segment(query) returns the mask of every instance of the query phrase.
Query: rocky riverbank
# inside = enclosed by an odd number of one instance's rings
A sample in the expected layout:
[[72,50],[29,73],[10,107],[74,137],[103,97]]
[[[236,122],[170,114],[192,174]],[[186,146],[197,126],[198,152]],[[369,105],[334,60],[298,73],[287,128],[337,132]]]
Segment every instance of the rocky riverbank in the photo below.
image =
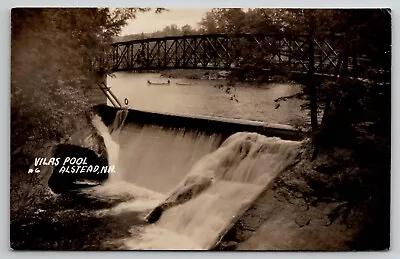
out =
[[389,230],[390,202],[388,198],[390,191],[388,187],[389,181],[372,168],[362,167],[355,161],[353,151],[345,149],[334,149],[319,155],[315,160],[311,161],[310,156],[310,151],[304,148],[303,154],[294,166],[276,178],[237,222],[215,249],[220,250],[331,250],[339,251],[346,250],[377,250],[389,248]]

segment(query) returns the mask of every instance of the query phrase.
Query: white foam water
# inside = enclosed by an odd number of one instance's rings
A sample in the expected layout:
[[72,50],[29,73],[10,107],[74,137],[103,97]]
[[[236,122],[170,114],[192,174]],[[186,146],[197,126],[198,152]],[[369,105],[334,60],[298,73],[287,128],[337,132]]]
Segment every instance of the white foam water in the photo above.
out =
[[224,142],[220,148],[200,160],[167,199],[171,201],[180,196],[180,192],[186,190],[191,186],[195,189],[199,185],[204,183],[204,179],[211,180],[211,185],[197,196],[182,203],[165,210],[158,222],[145,228],[141,233],[125,240],[125,249],[136,249],[174,250],[183,249],[209,249],[213,247],[221,236],[250,205],[272,179],[294,161],[298,151],[299,142],[282,140],[278,138],[270,138],[254,133],[241,132],[233,135]]
[[[82,190],[82,192],[89,196],[105,200],[125,200],[136,199],[131,204],[131,210],[145,210],[162,200],[165,196],[161,194],[124,181],[121,177],[119,162],[120,145],[117,142],[122,128],[128,112],[127,110],[121,110],[117,112],[114,122],[111,124],[110,129],[105,125],[99,116],[94,116],[92,123],[99,133],[103,138],[107,150],[108,158],[108,163],[115,166],[115,173],[110,173],[106,182],[102,184],[88,189]],[[115,209],[114,213],[117,211],[122,211],[128,209],[129,206],[120,204],[120,207]],[[143,204],[147,202],[150,204]]]
[[[106,147],[108,158],[108,162],[109,166],[114,166],[115,168],[115,172],[109,175],[109,179],[118,175],[118,169],[119,149],[120,149],[118,144],[112,137],[107,127],[103,122],[101,118],[97,115],[95,115],[92,120],[92,123],[99,133],[103,138],[104,143]],[[121,123],[120,127],[124,126]],[[118,111],[118,113],[122,112],[123,111]],[[119,118],[119,116],[116,117]]]
[[166,196],[161,194],[142,187],[137,186],[133,184],[127,182],[114,179],[110,179],[101,185],[96,186],[86,190],[82,190],[82,192],[89,196],[94,197],[98,199],[109,200],[127,200],[135,198],[136,199],[158,200],[162,200]]
[[155,191],[166,194],[175,189],[178,183],[187,175],[194,164],[205,155],[209,154],[217,149],[221,142],[221,138],[220,134],[211,134],[204,132],[189,129],[164,127],[156,125],[144,125],[128,124],[121,130],[120,139],[120,150],[119,165],[120,177],[124,180]]
[[140,233],[138,237],[129,239],[124,242],[124,249],[129,248],[133,248],[136,250],[150,250],[154,249],[154,242],[157,242],[157,250],[200,250],[198,244],[194,243],[190,238],[164,228],[161,228],[155,225],[149,226],[136,228],[131,231],[136,237],[136,233]]

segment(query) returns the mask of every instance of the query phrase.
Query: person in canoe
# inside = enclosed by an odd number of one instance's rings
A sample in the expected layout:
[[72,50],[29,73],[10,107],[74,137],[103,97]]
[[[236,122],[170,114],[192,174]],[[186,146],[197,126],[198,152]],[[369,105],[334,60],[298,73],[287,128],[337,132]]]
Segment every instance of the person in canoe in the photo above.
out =
[[161,85],[170,84],[170,80],[168,79],[167,83],[157,83],[151,82],[149,79],[147,82],[148,85],[152,84],[157,85]]

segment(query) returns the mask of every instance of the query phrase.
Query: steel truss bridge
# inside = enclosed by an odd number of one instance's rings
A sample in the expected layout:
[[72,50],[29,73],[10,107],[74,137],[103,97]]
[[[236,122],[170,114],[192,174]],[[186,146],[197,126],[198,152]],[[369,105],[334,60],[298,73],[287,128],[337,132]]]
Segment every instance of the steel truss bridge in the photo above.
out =
[[152,38],[112,43],[112,63],[113,71],[148,70],[177,69],[222,69],[226,70],[239,69],[256,69],[268,71],[280,72],[284,70],[293,74],[312,74],[324,76],[333,76],[345,72],[362,70],[364,60],[344,54],[347,42],[344,37],[336,35],[328,35],[312,38],[306,35],[289,36],[280,34],[261,35],[239,34],[234,35],[222,34],[210,34],[208,35],[192,35],[172,37]]

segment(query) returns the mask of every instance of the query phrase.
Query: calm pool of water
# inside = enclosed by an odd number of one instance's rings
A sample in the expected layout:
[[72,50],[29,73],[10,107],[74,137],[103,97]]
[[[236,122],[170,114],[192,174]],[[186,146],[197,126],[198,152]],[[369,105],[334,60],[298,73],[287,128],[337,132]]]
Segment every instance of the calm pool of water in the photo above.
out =
[[271,123],[286,124],[294,125],[296,122],[303,121],[307,118],[305,112],[300,110],[301,100],[290,100],[282,103],[277,109],[274,100],[279,97],[292,95],[298,92],[301,88],[297,85],[291,84],[268,84],[260,86],[254,86],[243,84],[238,84],[227,92],[227,80],[176,79],[171,77],[169,85],[160,85],[148,84],[147,81],[155,82],[167,82],[168,79],[163,77],[156,73],[145,73],[117,72],[115,77],[109,77],[107,83],[115,95],[123,102],[126,97],[129,101],[129,107],[141,110],[163,113],[169,113],[181,115],[189,115],[193,114],[198,115],[229,118],[263,121]]

